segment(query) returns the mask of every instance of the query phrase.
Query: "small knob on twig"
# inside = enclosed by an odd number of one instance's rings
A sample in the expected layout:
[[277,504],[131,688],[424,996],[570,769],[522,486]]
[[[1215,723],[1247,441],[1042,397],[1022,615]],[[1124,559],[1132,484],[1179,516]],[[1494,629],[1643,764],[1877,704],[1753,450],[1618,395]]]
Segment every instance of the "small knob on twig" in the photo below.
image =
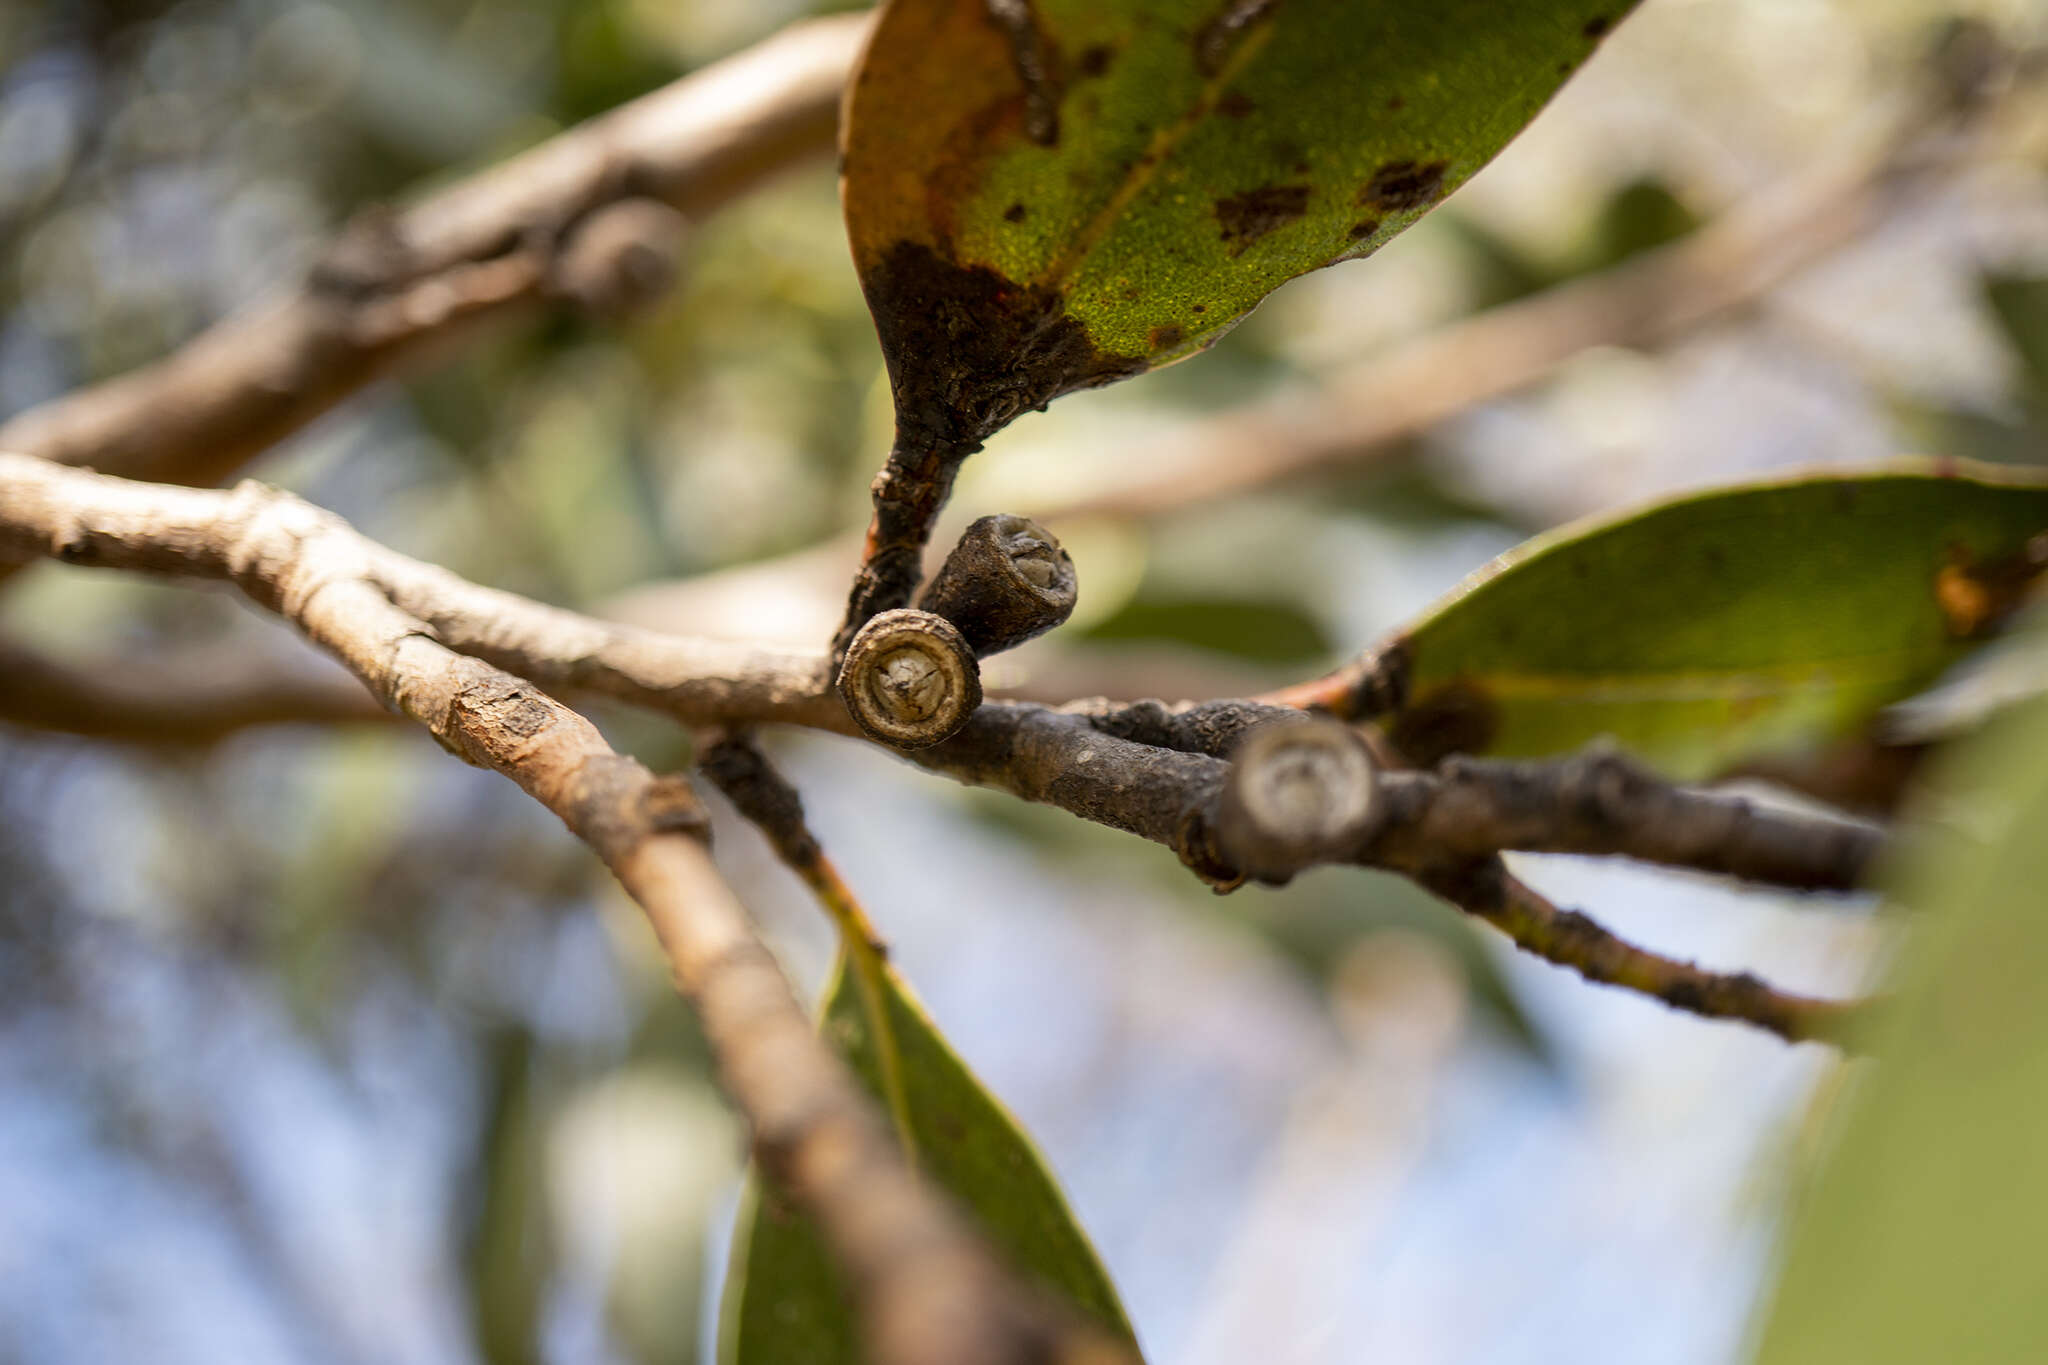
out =
[[1269,724],[1251,732],[1237,748],[1216,809],[1213,830],[1218,850],[1243,873],[1262,881],[1279,884],[1310,865],[1347,855],[1360,847],[1380,814],[1377,769],[1363,738],[1339,722],[1323,720]]
[[873,738],[901,749],[923,748],[948,738],[962,727],[983,698],[976,656],[961,632],[946,618],[924,610],[906,608],[881,612],[867,622],[849,644],[836,686],[856,723]]
[[920,608],[952,620],[978,656],[984,657],[1013,647],[1055,628],[1071,615],[1078,595],[1074,564],[1054,536],[1034,521],[1010,513],[980,518],[968,527],[920,599]]

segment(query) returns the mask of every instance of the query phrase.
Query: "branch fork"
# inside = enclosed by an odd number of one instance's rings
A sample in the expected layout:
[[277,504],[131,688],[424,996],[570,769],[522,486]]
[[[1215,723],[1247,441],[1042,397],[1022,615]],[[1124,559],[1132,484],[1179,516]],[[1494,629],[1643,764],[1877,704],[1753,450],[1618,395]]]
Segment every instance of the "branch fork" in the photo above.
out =
[[846,645],[834,685],[856,724],[868,737],[901,750],[926,748],[957,735],[983,701],[978,659],[1019,645],[1058,626],[1070,616],[1078,594],[1073,562],[1052,534],[1027,518],[1001,514],[981,518],[968,527],[916,607],[885,610],[867,619]]

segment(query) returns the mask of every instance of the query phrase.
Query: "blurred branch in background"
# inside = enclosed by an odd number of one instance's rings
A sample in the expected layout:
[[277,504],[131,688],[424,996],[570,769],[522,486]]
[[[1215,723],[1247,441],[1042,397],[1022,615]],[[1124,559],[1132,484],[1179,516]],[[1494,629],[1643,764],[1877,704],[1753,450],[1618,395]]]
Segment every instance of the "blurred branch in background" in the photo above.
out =
[[659,776],[613,751],[592,724],[524,681],[438,643],[429,625],[391,602],[365,568],[364,542],[335,517],[249,482],[232,493],[198,492],[69,472],[31,457],[5,456],[7,538],[14,549],[61,540],[70,560],[232,581],[340,660],[386,704],[421,723],[452,753],[510,778],[558,817],[605,862],[646,915],[667,954],[677,986],[697,1008],[728,1093],[751,1124],[753,1148],[766,1171],[820,1221],[863,1307],[863,1328],[881,1365],[1022,1365],[1049,1360],[1110,1365],[1127,1357],[1003,1271],[960,1215],[917,1178],[886,1125],[845,1067],[820,1040],[778,965],[709,859],[707,820],[685,778]]
[[[1882,837],[1871,826],[1680,791],[1608,754],[1550,765],[1449,761],[1436,774],[1380,773],[1363,740],[1342,725],[1255,703],[1234,701],[1177,710],[1152,702],[1121,709],[1086,702],[1067,712],[1014,702],[983,704],[953,737],[909,755],[919,764],[971,784],[993,787],[1165,845],[1203,879],[1228,890],[1252,876],[1278,884],[1319,863],[1351,862],[1397,870],[1507,932],[1520,946],[1596,980],[1641,991],[1691,1013],[1749,1021],[1793,1039],[1835,1036],[1836,1005],[1784,995],[1751,976],[1711,973],[1649,953],[1521,891],[1487,855],[1504,850],[1615,853],[1797,889],[1853,890],[1877,855]],[[447,669],[490,667],[455,651],[470,647],[544,685],[577,682],[702,723],[793,719],[844,732],[849,720],[818,693],[823,672],[800,661],[724,677],[717,646],[607,626],[471,585],[370,543],[332,515],[250,481],[227,493],[136,483],[0,453],[0,545],[82,564],[233,581],[257,602],[285,614],[391,704],[428,723],[447,747],[517,778],[617,864],[593,816],[569,813],[522,772],[444,732],[457,701],[386,675],[414,637]],[[311,602],[345,595],[386,633],[366,639],[308,619]],[[490,677],[534,707],[597,733],[559,704],[530,697],[519,678],[490,671]],[[796,823],[777,842],[805,842]],[[749,799],[749,818],[762,819],[768,807]]]
[[18,414],[0,427],[0,447],[153,481],[211,485],[379,376],[456,338],[466,328],[551,298],[614,311],[666,288],[686,225],[805,157],[830,150],[841,86],[867,24],[860,15],[809,22],[606,115],[406,209],[371,209],[353,219],[302,283],[286,296],[224,321],[153,365]]
[[1613,267],[1491,309],[1322,375],[1312,399],[1267,403],[1216,417],[1159,443],[1159,457],[1128,462],[1151,473],[1051,506],[1026,509],[1043,518],[1154,517],[1312,473],[1329,472],[1387,457],[1407,441],[1463,412],[1535,384],[1576,355],[1597,347],[1653,347],[1767,299],[1776,288],[1958,176],[1969,166],[1991,116],[2012,89],[2003,79],[2016,69],[2038,83],[2043,72],[1995,47],[1961,70],[1927,72],[1927,86],[1875,134],[1859,128],[1831,155],[1732,206],[1675,242],[1629,257]]
[[[620,1361],[705,1359],[738,1143],[694,1025],[628,907],[533,802],[434,751],[359,688],[268,649],[233,600],[56,568],[16,585],[1,670],[0,817],[0,1071],[0,1198],[27,1256],[0,1284],[0,1333],[38,1361],[221,1358]],[[616,107],[798,15],[789,0],[554,0],[538,7],[376,0],[46,0],[57,36],[0,11],[0,411],[85,443],[174,374],[289,431],[345,396],[226,348],[198,367],[208,337],[316,338],[354,385],[398,373],[286,448],[266,473],[417,558],[380,585],[444,643],[580,701],[606,692],[662,713],[601,712],[612,746],[664,771],[686,761],[682,719],[733,718],[706,680],[752,675],[798,713],[840,714],[807,672],[842,600],[852,543],[727,569],[828,535],[862,507],[881,415],[872,344],[823,163],[696,228],[723,188],[670,204],[641,184],[589,184],[562,154]],[[1242,1360],[1301,1322],[1304,1359],[1501,1360],[1550,1338],[1590,1356],[1726,1365],[1759,1279],[1786,1152],[1814,1127],[1836,1054],[1685,1018],[1550,969],[1397,876],[1344,869],[1216,901],[1157,848],[1044,806],[959,790],[853,744],[769,737],[947,1031],[1045,1141],[1159,1361]],[[1937,372],[1924,401],[1959,408],[2024,389],[1954,325],[1977,268],[2038,277],[2039,107],[1945,148],[1965,182],[1831,146],[1925,72],[1922,26],[1969,5],[1651,1],[1508,157],[1379,262],[1319,275],[1207,356],[1103,405],[1031,418],[1002,493],[975,507],[1100,509],[1108,550],[1082,562],[1094,619],[1139,591],[1214,597],[1182,548],[1261,586],[1235,618],[1106,637],[1085,619],[989,669],[996,696],[1245,696],[1330,660],[1233,649],[1307,618],[1312,652],[1369,640],[1528,530],[1622,497],[1636,450],[1693,482],[1780,462],[1962,444],[1909,424],[1855,322],[1889,315],[1911,338],[1890,374]],[[1860,902],[1774,898],[1604,860],[1513,857],[1511,871],[1669,961],[1750,965],[1801,994],[1856,994],[1893,929]],[[240,1188],[171,1168],[125,1184],[80,1090],[113,1079],[155,1098],[140,1121],[176,1134],[218,1121]],[[760,83],[726,88],[822,147],[859,20],[827,20],[788,82],[744,53],[648,100],[749,68]],[[799,983],[823,974],[817,918],[734,822],[719,858]],[[1277,1160],[1271,1119],[1319,1088],[1333,1098],[1286,1222],[1248,1224],[1242,1201]],[[1904,787],[1901,753],[1853,740],[1772,781],[1889,807]],[[1660,188],[1694,235],[1620,262],[1583,236],[1627,182]],[[994,703],[977,743],[1032,742],[1046,774],[1110,747],[1088,716]],[[253,290],[321,260],[304,288],[362,329],[332,336]],[[521,1217],[465,1219],[461,1192],[511,1146]],[[654,287],[678,230],[691,259],[669,302],[621,328],[590,312]],[[199,1245],[211,1222],[265,1255],[283,1245],[316,1298]],[[1250,547],[1198,548],[1194,517],[1134,530],[1217,491]],[[700,638],[654,640],[533,601],[591,606],[639,580],[706,570],[596,611]],[[1803,426],[1746,389],[1729,356],[1760,366],[1798,403],[1852,397]],[[353,717],[165,754],[162,726],[227,738],[242,721]],[[529,1065],[551,1081],[508,1142],[491,1097]],[[1438,1030],[1409,1084],[1355,1064],[1411,1042],[1428,1015]],[[1508,291],[1458,233],[1484,233],[1539,266]],[[708,105],[670,105],[690,126],[737,150],[761,130]],[[47,1003],[46,953],[89,971],[82,1000]],[[469,1338],[461,1281],[512,1315]],[[231,469],[267,441],[234,433],[196,458]],[[1775,201],[1790,220],[1780,241],[1731,231]],[[1244,1330],[1222,1350],[1198,1320],[1223,1301]],[[1526,469],[1554,499],[1501,493],[1493,469]],[[1379,1139],[1405,1101],[1414,1132],[1391,1167]],[[1349,992],[1365,976],[1390,986],[1365,1027]],[[48,741],[37,729],[87,731],[151,746]],[[336,39],[280,58],[273,29]],[[538,226],[523,240],[488,240],[499,212]],[[1354,1220],[1349,1198],[1379,1183],[1383,1217]],[[989,771],[999,749],[965,747],[956,776]],[[1846,263],[1855,298],[1808,289]],[[1480,451],[1472,423],[1504,423],[1511,440]],[[1165,763],[1214,787],[1222,762]]]
[[[1315,376],[1312,390],[1253,401],[1182,425],[1098,465],[1103,477],[1085,492],[1034,496],[1028,485],[1014,499],[1016,510],[1060,527],[1085,519],[1152,520],[1295,480],[1349,473],[1411,453],[1410,442],[1465,413],[1538,384],[1576,357],[1602,347],[1654,348],[1768,301],[1778,289],[1966,172],[2001,130],[1995,116],[2019,94],[2038,88],[2047,67],[2029,55],[1994,51],[1960,67],[1922,73],[1927,87],[1875,131],[1860,127],[1819,160],[1740,201],[1676,241],[1456,321]],[[649,626],[697,619],[705,595],[815,597],[816,634],[827,630],[860,537],[850,534],[778,559],[726,571],[714,581],[645,584],[618,600],[614,612]],[[1090,669],[1049,651],[1040,656],[1053,678],[1033,678],[1023,695],[1042,700],[1096,693],[1136,696],[1162,691],[1116,684],[1122,660]]]
[[0,641],[0,720],[34,729],[117,741],[178,746],[205,746],[247,728],[280,724],[332,725],[388,722],[395,718],[350,678],[295,662],[291,667],[238,650],[132,660],[100,659],[84,664],[66,664]]

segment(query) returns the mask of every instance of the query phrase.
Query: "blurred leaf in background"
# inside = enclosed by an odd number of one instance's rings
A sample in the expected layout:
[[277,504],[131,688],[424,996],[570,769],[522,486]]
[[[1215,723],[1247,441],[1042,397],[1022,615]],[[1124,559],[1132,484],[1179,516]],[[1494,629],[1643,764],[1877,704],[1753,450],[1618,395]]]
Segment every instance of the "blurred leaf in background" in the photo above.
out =
[[[954,1196],[987,1233],[990,1244],[1007,1263],[1056,1293],[1114,1337],[1135,1345],[1134,1335],[1111,1281],[1030,1137],[960,1059],[894,969],[880,965],[877,1000],[865,998],[855,967],[842,954],[826,987],[820,1027],[878,1101],[900,1083],[901,1109],[891,1099],[888,1109],[916,1169]],[[758,1172],[750,1182],[736,1229],[719,1354],[724,1365],[774,1365],[787,1361],[853,1364],[864,1358],[848,1292],[813,1219],[759,1181]]]
[[1946,763],[1934,786],[1962,807],[1898,869],[1897,886],[1911,920],[1889,984],[1897,999],[1868,1041],[1875,1056],[1834,1116],[1836,1131],[1786,1240],[1784,1268],[1763,1328],[1758,1365],[1884,1365],[1935,1360],[1980,1365],[2037,1359],[2048,1342],[2048,1265],[2038,1253],[2040,1229],[2048,1214],[2048,998],[2039,985],[2048,973],[2048,924],[2041,897],[2048,867],[2048,707],[2036,700],[2005,716]]
[[[695,1027],[577,849],[522,797],[398,729],[336,735],[284,726],[176,757],[11,730],[0,742],[0,1351],[55,1365],[162,1360],[645,1362],[698,1359],[743,1140],[713,1089]],[[1156,1357],[1204,1365],[1269,1355],[1283,1329],[1310,1360],[1512,1361],[1531,1351],[1723,1365],[1763,1274],[1750,1172],[1828,1068],[1820,1057],[1684,1022],[1517,959],[1397,882],[1333,872],[1219,902],[1157,848],[818,741],[817,803],[961,1051],[1043,1140]],[[1169,684],[1303,671],[1401,624],[1491,555],[1559,519],[1812,461],[1870,461],[1906,448],[2039,463],[2039,135],[1983,157],[1781,297],[1653,350],[1600,350],[1359,467],[1158,523],[1088,527],[1086,691],[1138,686],[1137,645],[1175,649]],[[349,215],[442,186],[809,11],[785,0],[181,0],[0,3],[0,414],[154,358],[299,272]],[[551,316],[489,336],[358,398],[253,471],[343,513],[372,535],[491,583],[586,607],[634,584],[797,552],[859,525],[888,435],[888,396],[827,165],[816,165],[695,226],[677,290],[629,323]],[[961,498],[997,512],[1015,487],[1090,491],[1144,440],[1238,403],[1309,398],[1324,375],[1485,307],[1598,269],[1799,172],[1920,74],[1927,30],[1959,12],[2032,20],[2029,4],[1650,0],[1503,157],[1375,258],[1288,284],[1205,357],[1139,382],[1063,401],[992,443]],[[80,657],[291,654],[298,642],[224,596],[48,567],[15,581],[0,609],[9,637]],[[1847,990],[1875,940],[1859,922],[1646,878],[1589,883],[1659,947]],[[1405,1054],[1398,991],[1370,1029],[1350,1026],[1347,982],[1411,935],[1501,1024]],[[814,923],[728,829],[719,852],[805,985],[823,974]],[[666,767],[685,756],[669,726],[606,715],[606,727]],[[1291,1219],[1259,1213],[1290,1179],[1308,1192]],[[825,605],[838,609],[852,552],[831,552]],[[744,628],[781,608],[764,596],[734,615]],[[1630,874],[1546,866],[1558,880]]]

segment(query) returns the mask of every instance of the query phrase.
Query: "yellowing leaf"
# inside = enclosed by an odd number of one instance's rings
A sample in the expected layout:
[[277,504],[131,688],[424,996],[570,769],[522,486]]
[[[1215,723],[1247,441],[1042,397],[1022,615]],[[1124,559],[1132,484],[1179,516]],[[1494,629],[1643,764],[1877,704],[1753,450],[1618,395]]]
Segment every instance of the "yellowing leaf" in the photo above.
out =
[[1511,552],[1473,578],[1389,646],[1405,677],[1399,707],[1386,719],[1399,747],[1419,762],[1453,751],[1531,757],[1569,751],[1605,735],[1682,779],[1708,776],[1735,763],[1812,746],[1857,731],[1881,708],[1926,686],[1998,625],[2048,562],[2048,484],[2041,477],[1944,462],[1905,462],[1878,470],[1831,472],[1686,496],[1645,510],[1562,529]]
[[[919,1169],[974,1215],[993,1246],[1017,1271],[1040,1282],[1135,1350],[1133,1334],[1110,1281],[1029,1137],[959,1059],[897,973],[884,967],[881,979],[904,1101],[897,1120],[909,1120]],[[850,1365],[861,1360],[858,1330],[823,1240],[810,1218],[753,1180],[736,1229],[721,1330],[720,1359],[727,1365]],[[883,1054],[857,983],[843,956],[827,988],[823,1017],[824,1032],[872,1092],[883,1092]]]
[[890,0],[849,93],[843,193],[849,237],[895,383],[901,444],[917,449],[971,448],[1020,412],[1063,394],[1184,357],[1208,345],[1276,286],[1311,269],[1371,252],[1470,176],[1527,123],[1634,0]]

